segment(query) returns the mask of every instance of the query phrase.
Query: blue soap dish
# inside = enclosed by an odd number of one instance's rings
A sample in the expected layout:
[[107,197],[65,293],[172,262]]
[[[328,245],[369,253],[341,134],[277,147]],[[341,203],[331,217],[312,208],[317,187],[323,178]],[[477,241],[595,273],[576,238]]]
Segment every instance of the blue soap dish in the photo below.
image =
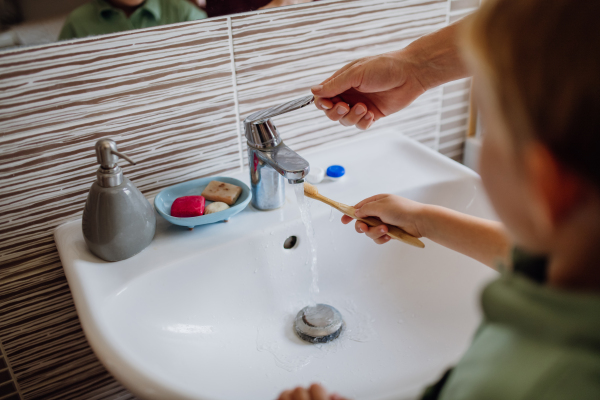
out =
[[[154,206],[158,213],[165,219],[173,224],[190,228],[197,226],[223,221],[229,219],[243,210],[248,204],[252,197],[251,192],[247,185],[240,181],[234,178],[217,176],[198,179],[174,185],[164,189],[154,198]],[[231,184],[242,187],[242,192],[235,204],[226,210],[210,214],[195,217],[181,218],[170,216],[171,206],[176,199],[185,196],[199,196],[207,185],[214,180]],[[206,201],[206,205],[210,204],[210,201]]]

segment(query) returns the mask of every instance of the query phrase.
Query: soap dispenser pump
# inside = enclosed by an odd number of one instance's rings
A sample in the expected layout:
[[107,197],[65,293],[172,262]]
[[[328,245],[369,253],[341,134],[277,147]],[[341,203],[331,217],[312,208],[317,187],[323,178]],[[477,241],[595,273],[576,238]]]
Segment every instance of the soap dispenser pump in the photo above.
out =
[[129,258],[138,253],[148,246],[154,237],[156,226],[156,219],[154,211],[149,202],[131,181],[125,177],[117,162],[120,157],[135,165],[136,163],[125,155],[117,151],[116,143],[109,139],[99,139],[95,146],[96,156],[100,167],[97,171],[97,180],[93,183],[87,198],[83,214],[82,223],[83,236],[91,252],[102,259],[108,261],[119,261]]

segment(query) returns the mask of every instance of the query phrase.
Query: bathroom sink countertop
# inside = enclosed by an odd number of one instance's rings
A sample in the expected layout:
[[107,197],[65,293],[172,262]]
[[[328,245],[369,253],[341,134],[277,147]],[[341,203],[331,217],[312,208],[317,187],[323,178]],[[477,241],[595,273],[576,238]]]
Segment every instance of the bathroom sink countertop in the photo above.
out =
[[[496,275],[489,268],[424,239],[426,249],[417,249],[395,241],[381,247],[339,222],[340,212],[332,213],[326,205],[310,200],[317,245],[319,291],[314,300],[339,308],[346,324],[338,340],[322,345],[310,345],[295,337],[292,321],[298,311],[310,302],[310,251],[293,189],[287,186],[285,207],[270,212],[258,211],[250,206],[227,222],[201,226],[192,230],[170,224],[157,215],[156,235],[150,246],[132,258],[114,263],[103,262],[88,251],[81,232],[81,219],[56,228],[55,238],[85,334],[98,357],[113,375],[142,399],[273,399],[283,389],[319,381],[330,389],[356,400],[414,398],[420,390],[460,357],[480,320],[476,298],[482,286]],[[412,141],[390,132],[303,154],[312,166],[344,165],[347,175],[339,181],[318,184],[319,193],[350,205],[377,193],[395,193],[420,201],[434,203],[479,216],[494,218],[477,175],[467,168]],[[298,238],[296,247],[284,250],[283,244],[291,235]],[[247,173],[230,175],[248,183]]]

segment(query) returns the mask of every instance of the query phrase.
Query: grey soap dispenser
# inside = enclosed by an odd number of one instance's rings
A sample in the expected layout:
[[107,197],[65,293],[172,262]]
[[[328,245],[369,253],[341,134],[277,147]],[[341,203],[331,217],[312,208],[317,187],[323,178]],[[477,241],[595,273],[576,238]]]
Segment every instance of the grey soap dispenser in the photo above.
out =
[[120,156],[135,166],[135,162],[125,155],[117,151],[116,143],[109,139],[100,139],[95,146],[96,156],[100,167],[97,171],[97,180],[93,183],[87,198],[83,214],[82,223],[83,235],[87,245],[93,254],[107,261],[119,261],[129,258],[138,253],[148,246],[154,237],[156,226],[155,212],[149,202],[131,181],[125,177],[117,162]]

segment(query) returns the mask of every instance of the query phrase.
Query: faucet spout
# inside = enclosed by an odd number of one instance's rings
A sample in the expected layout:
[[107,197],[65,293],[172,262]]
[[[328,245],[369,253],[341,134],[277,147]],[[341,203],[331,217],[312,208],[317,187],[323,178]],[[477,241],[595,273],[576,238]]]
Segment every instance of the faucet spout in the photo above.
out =
[[308,162],[282,142],[277,146],[266,151],[257,149],[257,153],[260,159],[262,160],[289,181],[302,180],[308,173],[310,168]]
[[308,162],[282,142],[275,147],[267,149],[258,149],[248,146],[248,155],[251,163],[250,168],[251,188],[253,197],[252,202],[255,207],[261,210],[268,210],[281,207],[285,202],[285,179],[294,184],[303,182],[310,169]]
[[269,210],[279,208],[285,204],[285,179],[294,184],[302,183],[309,171],[309,163],[303,158],[284,144],[278,131],[271,118],[292,111],[302,108],[312,103],[315,99],[310,95],[249,115],[244,122],[245,132],[248,145],[248,156],[250,171],[252,198],[252,205],[259,210]]

